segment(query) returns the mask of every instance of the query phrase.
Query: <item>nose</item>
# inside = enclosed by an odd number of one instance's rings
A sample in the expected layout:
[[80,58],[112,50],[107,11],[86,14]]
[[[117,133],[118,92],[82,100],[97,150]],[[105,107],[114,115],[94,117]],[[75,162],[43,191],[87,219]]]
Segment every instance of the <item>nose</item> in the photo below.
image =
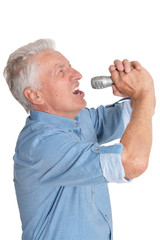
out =
[[82,74],[73,68],[72,69],[72,77],[73,75],[74,79],[79,80],[82,78]]

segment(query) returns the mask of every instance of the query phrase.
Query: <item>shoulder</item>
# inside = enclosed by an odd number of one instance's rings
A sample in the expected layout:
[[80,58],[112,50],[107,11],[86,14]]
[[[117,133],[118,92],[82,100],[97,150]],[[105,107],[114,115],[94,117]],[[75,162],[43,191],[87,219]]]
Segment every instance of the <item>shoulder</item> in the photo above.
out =
[[16,149],[16,151],[21,149],[30,151],[38,145],[43,142],[43,143],[48,141],[51,139],[55,141],[58,141],[59,136],[61,136],[61,138],[70,134],[68,132],[63,129],[57,127],[53,125],[44,123],[45,122],[35,122],[33,121],[32,123],[28,124],[24,127],[19,135],[17,142]]

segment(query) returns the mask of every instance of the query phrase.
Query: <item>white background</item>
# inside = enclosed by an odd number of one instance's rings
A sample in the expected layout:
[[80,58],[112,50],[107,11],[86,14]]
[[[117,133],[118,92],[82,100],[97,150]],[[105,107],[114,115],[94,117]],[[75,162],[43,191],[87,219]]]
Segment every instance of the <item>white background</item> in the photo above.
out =
[[13,163],[12,158],[18,134],[23,126],[27,115],[23,109],[11,95],[3,77],[3,70],[10,53],[23,45],[41,38],[51,38],[55,40],[56,44],[56,49],[63,53],[69,60],[74,68],[78,70],[82,73],[83,77],[80,88],[85,91],[88,107],[96,107],[101,104],[108,104],[118,100],[118,98],[112,95],[112,89],[97,90],[93,90],[90,85],[90,78],[97,75],[109,74],[108,69],[109,65],[116,59],[121,59],[138,60],[145,66],[154,78],[157,98],[157,105],[156,112],[153,119],[153,145],[151,153],[149,167],[145,174],[131,183],[127,184],[109,184],[113,215],[114,233],[114,240],[139,240],[160,239],[159,225],[160,207],[160,193],[159,195],[160,183],[159,177],[160,169],[159,150],[160,130],[159,119],[160,115],[159,110],[160,99],[159,95],[160,89],[160,36],[159,32],[160,26],[159,1],[137,0],[132,1],[126,0],[83,0],[79,1],[75,0],[47,0],[43,1],[39,0],[26,1],[22,0],[6,0],[0,2],[0,29],[1,33],[0,44],[0,101],[1,105],[0,120],[1,145],[0,170],[0,239],[11,240],[16,240],[21,239],[21,227],[14,189],[13,182]]

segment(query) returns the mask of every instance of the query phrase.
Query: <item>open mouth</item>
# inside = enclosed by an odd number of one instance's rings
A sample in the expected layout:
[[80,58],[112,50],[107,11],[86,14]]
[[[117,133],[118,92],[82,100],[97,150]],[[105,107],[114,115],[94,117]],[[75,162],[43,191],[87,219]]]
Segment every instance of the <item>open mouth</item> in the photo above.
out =
[[79,95],[83,93],[84,92],[80,91],[78,87],[77,87],[73,89],[73,94],[75,94]]

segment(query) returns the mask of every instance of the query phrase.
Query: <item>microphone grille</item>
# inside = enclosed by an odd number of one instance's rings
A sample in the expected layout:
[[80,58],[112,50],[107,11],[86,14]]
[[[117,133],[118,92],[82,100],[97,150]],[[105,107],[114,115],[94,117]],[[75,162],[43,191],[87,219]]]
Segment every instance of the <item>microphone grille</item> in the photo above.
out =
[[102,89],[113,85],[114,84],[110,76],[95,76],[97,77],[93,77],[91,80],[91,84],[92,88],[97,89]]

